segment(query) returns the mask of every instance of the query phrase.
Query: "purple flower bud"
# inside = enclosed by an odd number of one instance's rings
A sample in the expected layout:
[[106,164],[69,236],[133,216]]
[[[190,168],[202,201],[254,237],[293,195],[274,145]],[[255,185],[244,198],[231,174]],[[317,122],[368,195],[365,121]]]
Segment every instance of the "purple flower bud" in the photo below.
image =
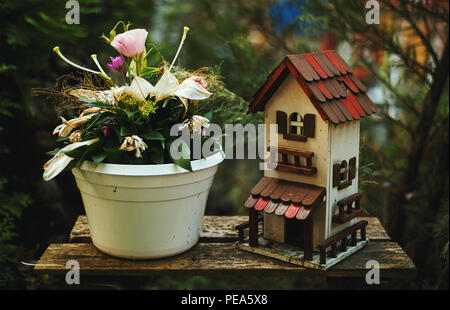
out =
[[108,67],[114,70],[117,70],[121,68],[124,64],[125,63],[123,57],[121,56],[117,56],[119,57],[110,57],[111,63],[106,65],[108,66]]
[[105,137],[108,137],[110,135],[110,131],[108,127],[107,126],[103,126],[102,128],[102,132]]

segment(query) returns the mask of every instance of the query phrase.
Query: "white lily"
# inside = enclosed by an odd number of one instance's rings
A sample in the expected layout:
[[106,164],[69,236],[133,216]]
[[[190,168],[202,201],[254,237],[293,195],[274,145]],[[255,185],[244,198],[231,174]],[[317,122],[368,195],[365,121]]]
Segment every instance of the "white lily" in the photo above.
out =
[[157,102],[171,96],[175,96],[179,97],[185,107],[185,113],[187,110],[188,99],[193,100],[200,100],[208,98],[211,94],[206,88],[206,82],[200,77],[193,76],[186,79],[180,84],[175,76],[170,71],[174,64],[178,56],[189,29],[188,27],[184,27],[184,32],[179,47],[170,67],[162,76],[155,86],[154,86],[145,79],[138,77],[134,78],[130,86],[126,87],[124,91],[128,94],[139,100],[144,100],[148,95],[155,96],[155,101]]
[[117,87],[113,87],[109,90],[101,91],[95,91],[80,89],[71,91],[70,94],[78,98],[85,98],[93,100],[97,100],[108,104],[113,105],[119,100],[124,92],[138,100],[143,101],[150,95],[155,97],[155,101],[157,102],[171,96],[176,96],[181,100],[185,107],[185,114],[188,108],[188,100],[201,100],[206,99],[213,94],[206,89],[206,83],[202,77],[192,76],[186,79],[180,84],[175,76],[170,72],[179,54],[189,29],[188,27],[184,27],[183,35],[177,52],[169,68],[161,77],[155,86],[143,78],[135,76],[130,86]]
[[171,96],[177,96],[181,100],[185,107],[185,112],[187,111],[188,105],[188,99],[193,100],[202,100],[207,98],[212,94],[201,85],[206,83],[202,78],[193,76],[186,79],[180,84],[174,75],[167,70],[162,76],[155,86],[143,78],[135,77],[131,85],[125,88],[124,92],[143,102],[147,96],[155,96],[155,101],[157,102]]
[[144,150],[148,148],[148,146],[140,137],[136,135],[131,135],[133,136],[126,136],[122,144],[119,149],[121,150],[128,151],[136,151],[136,157],[138,158],[142,157],[142,154],[141,154]]
[[82,146],[94,144],[101,139],[98,138],[93,139],[81,142],[77,142],[70,144],[63,148],[52,158],[44,164],[43,169],[44,167],[43,179],[46,181],[50,180],[59,174],[74,158],[67,156],[64,152],[71,151]]
[[146,97],[150,94],[153,94],[155,91],[155,87],[150,83],[146,80],[140,77],[135,77],[132,82],[131,85],[124,88],[124,92],[138,100],[143,101],[145,101]]

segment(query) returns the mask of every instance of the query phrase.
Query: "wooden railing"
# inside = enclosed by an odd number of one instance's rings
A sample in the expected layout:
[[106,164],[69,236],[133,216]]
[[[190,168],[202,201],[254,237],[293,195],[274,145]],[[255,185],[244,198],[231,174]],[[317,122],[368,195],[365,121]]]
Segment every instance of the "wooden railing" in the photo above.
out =
[[[315,157],[313,152],[300,151],[292,149],[286,148],[279,148],[270,146],[266,149],[270,152],[270,159],[269,168],[274,169],[281,171],[292,172],[307,175],[313,175],[317,173],[317,168],[312,166],[312,157]],[[288,158],[291,154],[294,158],[294,164],[289,163]],[[276,155],[281,156],[281,162],[275,162]],[[306,158],[306,165],[302,164],[301,158]]]
[[[360,216],[362,214],[362,210],[360,208],[360,201],[363,194],[357,193],[348,197],[337,202],[339,210],[338,214],[333,216],[333,222],[341,224],[345,223],[356,217]],[[354,203],[354,208],[353,206]]]
[[[236,226],[235,227],[236,230],[238,230],[238,236],[239,242],[243,242],[244,238],[244,231],[245,229],[250,227],[250,225],[249,221],[242,223]],[[264,217],[261,214],[259,217],[258,215],[257,223],[262,222]]]
[[[369,221],[362,220],[331,237],[327,239],[318,245],[318,247],[320,254],[320,264],[326,264],[326,253],[327,248],[331,248],[329,255],[332,258],[337,258],[337,250],[344,252],[346,251],[348,245],[353,246],[357,246],[357,231],[360,230],[360,237],[362,241],[366,240],[366,227]],[[350,241],[350,245],[348,242],[348,236],[351,236]],[[338,249],[338,243],[340,244]]]

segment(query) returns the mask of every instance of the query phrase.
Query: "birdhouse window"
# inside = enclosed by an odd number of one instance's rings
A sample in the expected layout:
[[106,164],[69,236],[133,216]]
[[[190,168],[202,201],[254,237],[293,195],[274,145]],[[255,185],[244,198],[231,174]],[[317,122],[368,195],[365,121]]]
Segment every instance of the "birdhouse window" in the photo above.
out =
[[283,139],[288,140],[292,140],[305,142],[309,138],[315,138],[315,114],[310,114],[300,115],[300,113],[295,112],[291,114],[288,119],[286,112],[281,111],[276,111],[276,122],[278,126],[278,133],[283,135]]
[[341,162],[340,167],[340,181],[343,182],[347,180],[348,174],[347,167],[347,163],[345,160]]
[[339,190],[347,187],[351,185],[353,180],[356,176],[356,157],[352,157],[348,162],[348,164],[346,160],[341,161],[341,163],[335,163],[333,166],[333,187],[338,187]]
[[297,113],[292,113],[290,117],[289,127],[291,132],[289,133],[303,136],[303,120],[301,116]]

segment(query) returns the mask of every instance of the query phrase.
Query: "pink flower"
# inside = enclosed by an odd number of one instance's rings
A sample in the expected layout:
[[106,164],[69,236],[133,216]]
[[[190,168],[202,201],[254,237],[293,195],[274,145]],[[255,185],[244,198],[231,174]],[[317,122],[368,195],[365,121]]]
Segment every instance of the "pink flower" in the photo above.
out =
[[108,127],[106,126],[102,126],[101,130],[102,130],[103,135],[106,137],[110,136],[110,131]]
[[110,45],[115,48],[119,52],[124,55],[128,57],[135,57],[139,55],[145,51],[145,43],[147,38],[148,32],[144,29],[133,29],[120,34],[116,35]]
[[119,57],[110,57],[111,63],[106,65],[108,66],[108,67],[114,70],[117,70],[121,68],[124,64],[124,60],[122,56],[117,56]]

